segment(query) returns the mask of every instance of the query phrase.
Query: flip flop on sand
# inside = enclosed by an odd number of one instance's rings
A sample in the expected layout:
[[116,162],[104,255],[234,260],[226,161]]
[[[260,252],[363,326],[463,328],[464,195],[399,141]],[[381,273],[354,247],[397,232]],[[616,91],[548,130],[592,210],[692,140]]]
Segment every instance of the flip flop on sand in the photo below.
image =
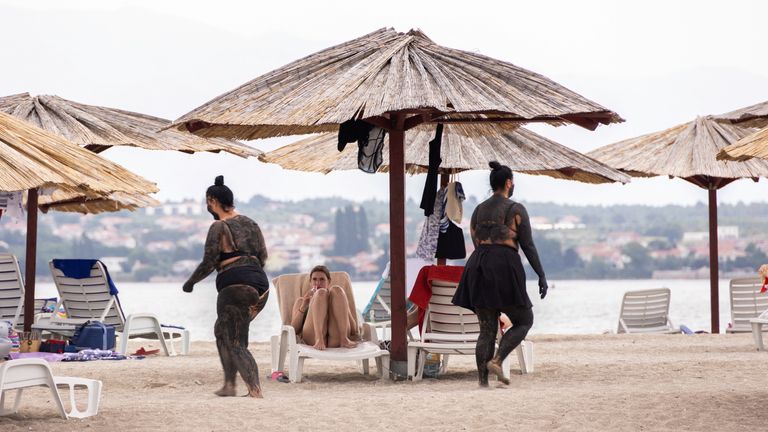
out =
[[144,347],[140,347],[136,352],[131,355],[140,356],[144,356],[158,354],[160,350],[159,349],[149,350],[145,350],[145,348]]

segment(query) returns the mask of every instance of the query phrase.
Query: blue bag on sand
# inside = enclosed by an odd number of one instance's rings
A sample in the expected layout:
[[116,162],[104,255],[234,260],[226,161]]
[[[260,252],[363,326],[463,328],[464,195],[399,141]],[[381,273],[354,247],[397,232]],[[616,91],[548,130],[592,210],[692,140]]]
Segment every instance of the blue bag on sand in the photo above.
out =
[[86,322],[76,329],[74,334],[70,340],[70,344],[75,346],[78,350],[83,349],[94,348],[106,350],[110,350],[114,348],[116,339],[115,334],[115,327],[111,325],[106,325],[99,321],[91,321]]

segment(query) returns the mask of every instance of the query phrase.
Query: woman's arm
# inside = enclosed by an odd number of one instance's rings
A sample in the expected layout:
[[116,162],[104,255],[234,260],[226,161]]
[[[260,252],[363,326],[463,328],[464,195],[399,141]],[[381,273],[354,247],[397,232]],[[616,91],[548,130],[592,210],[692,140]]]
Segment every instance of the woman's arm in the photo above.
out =
[[477,248],[478,244],[478,241],[476,237],[477,214],[477,207],[476,207],[472,214],[470,222],[470,233],[471,239],[475,248]]
[[294,329],[297,335],[302,333],[304,321],[308,310],[312,292],[311,291],[303,296],[298,298],[294,303],[292,310],[291,321],[291,325]]
[[258,225],[256,225],[256,230],[255,234],[257,238],[257,258],[259,259],[262,269],[265,265],[268,255],[263,235]]
[[528,214],[524,206],[520,204],[516,204],[514,211],[514,216],[517,222],[517,228],[518,242],[532,268],[536,272],[540,279],[544,279],[545,275],[532,236],[532,231]]
[[204,255],[201,262],[193,273],[185,283],[183,289],[187,292],[191,292],[194,285],[207,277],[210,273],[214,271],[219,260],[219,255],[221,251],[220,244],[225,222],[221,221],[215,221],[209,229],[204,248]]

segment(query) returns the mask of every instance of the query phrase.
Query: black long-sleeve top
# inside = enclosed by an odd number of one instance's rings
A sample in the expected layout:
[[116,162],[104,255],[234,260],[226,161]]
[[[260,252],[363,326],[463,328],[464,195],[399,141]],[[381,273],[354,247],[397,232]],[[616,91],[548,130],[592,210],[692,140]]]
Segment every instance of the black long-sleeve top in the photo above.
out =
[[531,266],[540,278],[544,278],[545,276],[533,239],[531,225],[527,211],[523,205],[495,194],[478,205],[473,212],[470,225],[473,243],[476,247],[480,242],[489,241],[493,243],[512,244],[514,248],[519,245]]
[[[251,219],[241,214],[226,220],[215,221],[209,229],[204,248],[204,255],[201,262],[185,284],[193,285],[202,280],[215,270],[221,272],[233,267],[256,264],[263,268],[268,256],[264,239],[258,224]],[[234,250],[242,254],[239,259],[220,268],[223,237],[228,235],[227,228],[231,232]]]

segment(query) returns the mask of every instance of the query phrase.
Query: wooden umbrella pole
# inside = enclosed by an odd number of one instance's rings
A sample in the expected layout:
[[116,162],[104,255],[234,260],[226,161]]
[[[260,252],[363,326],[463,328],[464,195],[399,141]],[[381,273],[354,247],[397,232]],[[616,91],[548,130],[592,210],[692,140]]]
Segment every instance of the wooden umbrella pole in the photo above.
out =
[[404,375],[407,362],[406,322],[405,283],[405,188],[404,123],[405,115],[401,113],[392,114],[391,121],[389,153],[390,163],[389,177],[390,219],[390,273],[392,294],[391,299],[392,336],[390,352],[391,364],[391,369],[400,375]]
[[38,189],[28,189],[27,204],[27,222],[26,245],[25,275],[24,314],[24,331],[27,332],[31,331],[31,326],[34,320],[35,279],[36,265],[37,229],[38,209]]
[[710,263],[710,291],[711,313],[711,333],[715,334],[719,333],[719,270],[718,261],[717,204],[717,189],[711,186],[708,190],[709,224]]
[[[449,182],[449,174],[445,173],[441,173],[440,178],[440,187],[447,187],[447,186]],[[437,261],[437,265],[443,266],[446,265],[446,259],[444,258],[438,258]]]

